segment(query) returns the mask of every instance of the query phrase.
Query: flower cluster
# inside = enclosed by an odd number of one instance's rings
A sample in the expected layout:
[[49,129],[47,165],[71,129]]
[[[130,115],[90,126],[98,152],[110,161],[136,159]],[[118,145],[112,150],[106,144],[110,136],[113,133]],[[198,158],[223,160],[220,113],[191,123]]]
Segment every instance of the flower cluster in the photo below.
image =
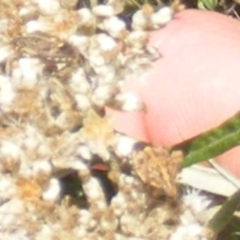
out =
[[[86,5],[85,1],[71,0],[0,0],[0,220],[0,235],[2,240],[59,239],[96,239],[137,240],[176,239],[174,233],[180,223],[180,217],[186,206],[178,199],[175,180],[179,164],[179,154],[178,160],[171,162],[173,158],[163,149],[151,148],[135,150],[136,140],[115,133],[110,116],[105,115],[105,107],[109,106],[124,110],[140,110],[144,108],[135,96],[122,94],[121,90],[125,78],[130,74],[137,74],[151,67],[151,63],[159,57],[158,51],[148,45],[148,30],[164,27],[171,19],[177,7],[159,6],[155,9],[149,5],[145,5],[134,13],[129,22],[123,16],[128,5],[123,1],[110,0],[103,4],[92,4],[91,8]],[[109,167],[108,180],[113,186],[114,190],[109,199],[101,181],[93,173],[92,166],[97,160]],[[65,194],[63,179],[75,174],[81,186],[79,193],[85,196],[75,199],[70,195]],[[199,237],[204,228],[199,225]]]

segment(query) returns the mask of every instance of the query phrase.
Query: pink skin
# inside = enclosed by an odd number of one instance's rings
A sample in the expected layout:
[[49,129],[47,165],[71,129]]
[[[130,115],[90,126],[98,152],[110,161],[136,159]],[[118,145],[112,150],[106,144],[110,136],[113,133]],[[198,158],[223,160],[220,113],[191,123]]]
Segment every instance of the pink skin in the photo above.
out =
[[[236,20],[216,13],[193,10],[186,10],[176,15],[174,18],[164,29],[150,33],[150,43],[158,49],[162,56],[157,62],[155,62],[152,69],[139,77],[129,79],[126,84],[125,91],[135,93],[143,101],[146,106],[146,113],[140,112],[122,113],[124,112],[113,111],[115,126],[117,130],[126,134],[151,143],[162,146],[171,146],[193,137],[203,132],[219,125],[239,111],[240,107],[240,23]],[[221,165],[240,178],[240,147],[237,147],[218,158]]]

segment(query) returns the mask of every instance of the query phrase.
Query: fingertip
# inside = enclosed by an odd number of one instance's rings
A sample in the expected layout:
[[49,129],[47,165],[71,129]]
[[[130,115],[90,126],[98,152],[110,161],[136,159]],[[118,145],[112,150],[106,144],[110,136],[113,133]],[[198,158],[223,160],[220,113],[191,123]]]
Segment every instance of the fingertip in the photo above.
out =
[[125,112],[112,109],[107,108],[109,109],[106,109],[108,115],[110,115],[114,123],[114,127],[120,132],[124,134],[126,134],[132,137],[141,141],[149,142],[150,141],[146,125],[144,121],[144,113],[143,111]]
[[226,152],[220,156],[219,156],[215,159],[217,160],[219,164],[236,177],[240,178],[240,146],[238,146]]

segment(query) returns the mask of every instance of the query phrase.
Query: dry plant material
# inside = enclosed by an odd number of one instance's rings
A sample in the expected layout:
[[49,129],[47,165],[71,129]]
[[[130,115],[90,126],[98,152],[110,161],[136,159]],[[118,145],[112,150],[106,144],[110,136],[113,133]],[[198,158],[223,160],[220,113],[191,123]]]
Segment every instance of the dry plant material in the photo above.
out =
[[[142,103],[133,96],[122,94],[122,87],[130,72],[138,76],[152,67],[152,62],[160,57],[160,52],[148,45],[148,29],[161,29],[171,20],[174,10],[169,6],[160,6],[156,9],[146,4],[137,8],[130,21],[126,8],[127,1],[113,0],[104,1],[52,0],[0,0],[0,235],[1,240],[18,239],[24,240],[39,239],[80,240],[105,239],[128,240],[153,240],[198,239],[204,227],[198,223],[194,215],[186,215],[183,202],[179,201],[175,180],[182,154],[174,153],[170,155],[167,150],[154,147],[148,147],[134,154],[134,145],[138,140],[124,138],[113,129],[111,118],[105,114],[106,104],[116,103],[117,109],[125,111],[144,110]],[[108,181],[115,186],[114,194],[109,197],[104,185],[94,174],[91,167],[97,159],[109,166],[114,159],[117,167],[112,169],[113,177]],[[73,187],[78,194],[66,192],[63,177],[77,173],[77,186]],[[189,238],[186,222],[198,227],[199,231]],[[174,199],[159,200],[154,192]],[[123,167],[132,163],[134,171]],[[179,224],[175,219],[183,219],[183,225]],[[70,199],[69,204],[63,203],[66,198]],[[179,227],[180,235],[175,231]],[[157,191],[148,191],[153,188]],[[125,21],[125,16],[130,22]]]
[[15,60],[23,57],[32,58],[37,58],[41,60],[44,64],[44,68],[45,72],[51,71],[53,72],[54,70],[59,72],[64,70],[65,72],[68,67],[70,73],[76,65],[78,61],[83,59],[82,57],[74,47],[68,43],[63,41],[58,38],[42,32],[34,32],[36,33],[29,34],[13,39],[11,44],[15,51]]
[[136,173],[139,177],[144,183],[160,190],[165,194],[170,197],[176,197],[177,195],[176,180],[176,176],[179,170],[180,163],[183,157],[182,151],[176,151],[171,154],[165,149],[156,147],[147,146],[141,151],[135,153],[133,159],[132,158],[133,167]]

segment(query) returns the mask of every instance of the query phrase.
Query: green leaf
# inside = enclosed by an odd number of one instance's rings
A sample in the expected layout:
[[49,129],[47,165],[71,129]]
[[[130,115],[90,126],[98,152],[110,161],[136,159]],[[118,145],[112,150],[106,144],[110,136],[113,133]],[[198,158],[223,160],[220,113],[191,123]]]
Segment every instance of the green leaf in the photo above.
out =
[[214,234],[214,236],[210,239],[215,239],[215,238],[228,224],[232,218],[234,213],[240,205],[240,190],[239,190],[231,196],[222,206],[221,208],[213,217],[209,222],[208,225],[209,228],[213,230]]
[[218,3],[218,0],[198,0],[198,1],[197,5],[199,9],[206,10],[213,10],[217,7]]
[[220,126],[205,133],[195,138],[184,143],[174,147],[174,149],[180,149],[184,151],[185,155],[182,165],[182,167],[186,167],[199,162],[204,161],[219,155],[232,148],[240,144],[240,112]]

